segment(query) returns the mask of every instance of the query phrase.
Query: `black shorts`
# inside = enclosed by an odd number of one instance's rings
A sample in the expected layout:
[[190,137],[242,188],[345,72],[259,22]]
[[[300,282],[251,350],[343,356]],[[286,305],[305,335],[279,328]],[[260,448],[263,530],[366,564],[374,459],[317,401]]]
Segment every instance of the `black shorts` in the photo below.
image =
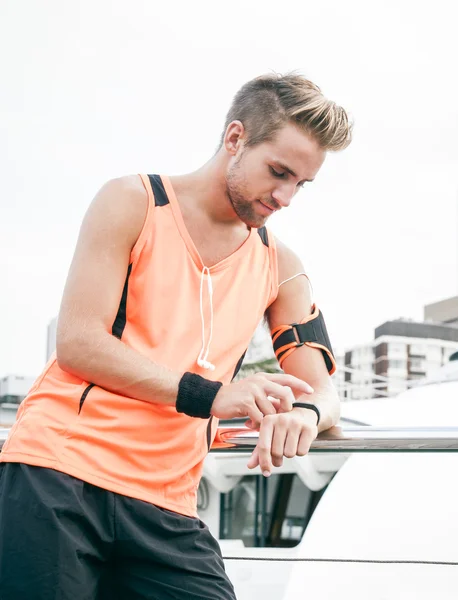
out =
[[235,600],[234,590],[226,575],[218,543],[199,519],[184,516],[148,503],[110,492],[54,470],[15,463],[0,463],[0,599],[8,600]]

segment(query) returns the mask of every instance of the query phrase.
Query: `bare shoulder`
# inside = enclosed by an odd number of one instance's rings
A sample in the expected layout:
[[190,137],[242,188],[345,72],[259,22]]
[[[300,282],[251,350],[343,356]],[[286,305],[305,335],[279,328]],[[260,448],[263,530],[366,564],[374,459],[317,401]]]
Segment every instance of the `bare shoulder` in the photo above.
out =
[[91,206],[103,207],[106,212],[107,216],[114,215],[120,212],[129,214],[133,217],[146,214],[147,204],[147,193],[139,175],[128,175],[108,180],[101,188],[96,195]]
[[302,262],[296,253],[280,240],[276,237],[275,239],[277,251],[278,273],[278,278],[279,282],[284,281],[290,277],[292,277],[298,273],[304,272],[304,268]]
[[139,235],[146,217],[148,205],[148,196],[142,181],[138,175],[128,175],[109,180],[99,190],[90,205],[83,222],[82,229],[87,231],[96,229],[99,235],[107,232],[120,234],[120,237],[133,246]]
[[118,191],[131,196],[139,198],[146,198],[147,194],[144,186],[140,176],[134,174],[114,178],[108,181],[105,186],[109,187],[113,190],[118,190]]

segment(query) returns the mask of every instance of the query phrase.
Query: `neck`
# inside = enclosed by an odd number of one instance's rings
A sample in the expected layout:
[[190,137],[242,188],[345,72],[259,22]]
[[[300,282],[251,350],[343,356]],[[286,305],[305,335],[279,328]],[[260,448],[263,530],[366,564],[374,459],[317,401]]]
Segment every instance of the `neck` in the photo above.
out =
[[183,207],[203,211],[210,220],[216,223],[238,226],[243,225],[236,214],[226,192],[226,164],[219,151],[214,157],[197,170],[191,173],[170,178],[179,202]]

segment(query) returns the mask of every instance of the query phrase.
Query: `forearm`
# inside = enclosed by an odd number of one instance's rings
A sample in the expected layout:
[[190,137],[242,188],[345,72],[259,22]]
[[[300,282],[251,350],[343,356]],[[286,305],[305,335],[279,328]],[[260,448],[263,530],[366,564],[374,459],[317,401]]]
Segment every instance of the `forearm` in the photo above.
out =
[[178,392],[178,387],[182,374],[170,370],[163,366],[153,362],[118,339],[105,331],[98,331],[82,338],[57,340],[57,362],[62,369],[87,381],[113,392],[144,401],[169,405],[175,405]]
[[[320,412],[321,417],[318,427],[318,432],[324,431],[336,425],[340,418],[340,401],[336,390],[330,378],[326,383],[315,386],[313,395],[304,395],[297,399],[298,402],[304,402],[316,405]],[[300,410],[311,410],[309,409],[297,409]]]
[[[340,418],[340,403],[338,395],[331,378],[328,373],[325,364],[321,351],[317,349],[304,346],[298,348],[284,360],[282,367],[285,372],[292,374],[310,384],[314,390],[313,394],[295,398],[299,402],[303,402],[315,404],[318,408],[321,416],[318,428],[319,432],[324,431],[337,424]],[[306,408],[297,410],[311,410]]]

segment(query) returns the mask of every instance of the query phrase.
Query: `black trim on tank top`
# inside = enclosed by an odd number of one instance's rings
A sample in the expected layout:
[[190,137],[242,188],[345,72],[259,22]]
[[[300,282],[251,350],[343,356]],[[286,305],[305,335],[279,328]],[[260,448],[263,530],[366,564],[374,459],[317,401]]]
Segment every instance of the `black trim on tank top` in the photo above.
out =
[[159,175],[148,175],[151,187],[153,191],[155,202],[155,206],[164,206],[170,203],[167,195],[162,181]]
[[[126,278],[120,303],[116,317],[112,327],[112,335],[120,339],[121,339],[126,323],[126,311],[129,279],[132,269],[132,264],[130,264],[128,268]],[[80,414],[87,396],[90,391],[95,385],[94,383],[90,383],[85,389],[80,399],[78,414]]]
[[259,235],[260,236],[262,241],[265,246],[269,247],[269,243],[267,231],[265,225],[257,230]]
[[90,383],[85,389],[80,399],[78,414],[80,414],[81,411],[86,398],[89,392],[95,385],[96,384]]
[[211,444],[212,430],[212,426],[213,416],[211,416],[208,421],[206,432],[207,446],[208,451],[210,451]]
[[234,379],[240,370],[241,367],[247,351],[246,349],[245,351],[239,359],[236,365],[231,382]]
[[127,318],[126,314],[128,287],[129,278],[132,270],[132,264],[130,264],[127,271],[127,274],[120,303],[116,317],[112,327],[112,335],[120,339],[121,339],[126,323]]

